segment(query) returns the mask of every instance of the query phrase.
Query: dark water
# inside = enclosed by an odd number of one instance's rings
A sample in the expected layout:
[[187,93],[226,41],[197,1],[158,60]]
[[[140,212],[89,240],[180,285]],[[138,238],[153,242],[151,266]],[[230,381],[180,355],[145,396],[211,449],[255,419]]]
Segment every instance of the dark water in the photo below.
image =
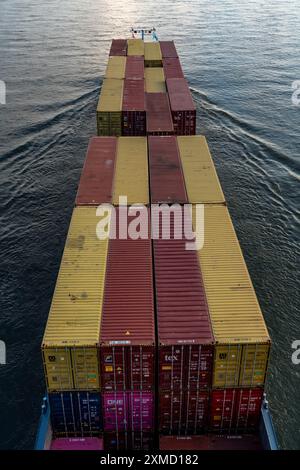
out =
[[39,350],[88,139],[95,133],[95,106],[111,38],[126,36],[131,25],[156,26],[161,39],[175,39],[198,109],[198,132],[206,134],[273,342],[273,349],[267,388],[278,435],[283,448],[300,448],[300,367],[291,363],[291,341],[300,339],[299,296],[299,251],[300,107],[293,106],[291,100],[291,83],[300,78],[299,46],[300,42],[300,12],[298,0],[282,1],[209,0],[113,1],[71,0],[44,2],[37,0],[0,0],[0,79],[7,83],[7,106],[0,106],[0,218],[1,222],[0,279],[0,338],[6,342],[8,364],[0,367],[0,448],[31,448],[34,441],[44,384]]

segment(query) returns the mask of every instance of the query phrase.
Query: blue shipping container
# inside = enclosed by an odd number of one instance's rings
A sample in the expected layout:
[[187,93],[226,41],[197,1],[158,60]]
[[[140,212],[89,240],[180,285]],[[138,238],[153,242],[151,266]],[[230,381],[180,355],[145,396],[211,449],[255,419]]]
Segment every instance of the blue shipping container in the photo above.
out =
[[49,393],[50,413],[53,432],[56,434],[68,436],[89,436],[99,434],[103,428],[101,396],[98,392],[69,391],[67,392],[63,392]]

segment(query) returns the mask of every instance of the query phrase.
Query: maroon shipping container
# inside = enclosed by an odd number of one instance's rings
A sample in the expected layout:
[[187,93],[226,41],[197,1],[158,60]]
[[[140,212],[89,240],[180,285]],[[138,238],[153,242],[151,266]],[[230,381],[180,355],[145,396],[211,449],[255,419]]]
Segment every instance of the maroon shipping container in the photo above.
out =
[[125,39],[113,39],[111,45],[109,56],[126,56],[127,54],[127,40]]
[[146,135],[146,107],[145,103],[144,80],[129,80],[125,79],[124,84],[122,110],[122,135],[127,136],[142,136]]
[[170,108],[168,96],[166,93],[146,93],[146,99],[147,121],[147,135],[170,135],[174,134],[174,130]]
[[102,396],[103,398],[103,408],[104,430],[106,432],[128,432],[126,431],[152,432],[154,427],[154,392],[132,391],[134,392],[104,392]]
[[125,79],[130,80],[134,80],[139,79],[144,80],[144,57],[142,56],[128,56],[126,61],[125,78]]
[[110,432],[104,434],[104,448],[106,451],[115,450],[152,450],[154,447],[154,437],[153,433],[149,433],[143,432],[144,433],[136,432],[130,432],[125,433],[120,433]]
[[[153,390],[155,385],[154,363],[155,351],[155,331],[154,298],[152,266],[152,251],[150,231],[150,216],[149,209],[143,208],[148,228],[145,233],[146,239],[120,239],[119,225],[127,233],[126,227],[133,222],[136,216],[128,215],[128,209],[118,207],[115,212],[116,216],[116,238],[109,241],[107,266],[102,313],[100,341],[101,367],[101,382],[103,390]],[[113,222],[111,227],[113,231]]]
[[150,180],[150,186],[151,200],[152,204],[169,203],[169,204],[178,203],[183,204],[188,203],[182,167],[176,138],[173,136],[149,136],[148,141]]
[[111,203],[112,199],[113,183],[116,157],[117,139],[116,137],[93,137],[89,142],[89,144],[83,169],[81,175],[75,203],[77,205],[98,205],[102,203]]
[[174,78],[166,80],[169,97],[175,135],[195,135],[196,131],[196,109],[186,79]]
[[253,430],[257,428],[259,424],[260,414],[263,395],[263,389],[221,389],[212,391],[210,417],[210,427],[212,431],[221,432],[238,432]]
[[162,56],[162,58],[177,58],[178,56],[174,42],[175,41],[160,41],[160,45]]
[[209,392],[200,390],[194,391],[161,391],[159,394],[159,432],[162,434],[175,434],[179,435],[198,434],[202,432],[206,429],[208,423],[209,405]]
[[179,58],[163,58],[163,67],[166,80],[168,79],[179,78],[184,78],[184,76],[180,62]]

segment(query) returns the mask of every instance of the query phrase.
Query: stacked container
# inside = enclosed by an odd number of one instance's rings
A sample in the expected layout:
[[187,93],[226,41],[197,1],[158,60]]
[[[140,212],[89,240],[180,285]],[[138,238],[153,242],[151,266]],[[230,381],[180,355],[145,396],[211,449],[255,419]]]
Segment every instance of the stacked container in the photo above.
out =
[[168,97],[166,93],[146,93],[146,99],[147,121],[147,135],[170,135],[174,134],[174,129],[170,109]]
[[161,45],[157,42],[149,42],[144,44],[145,65],[145,67],[162,67],[162,56],[160,46]]
[[[194,135],[196,132],[196,109],[187,83],[184,78],[166,78],[167,88],[170,102],[170,106],[172,114],[174,127],[174,131],[176,135]],[[164,70],[166,74],[166,69],[164,69]]]
[[117,136],[122,135],[122,111],[123,89],[123,80],[112,78],[106,78],[103,82],[98,104],[97,109],[97,131],[99,136]]

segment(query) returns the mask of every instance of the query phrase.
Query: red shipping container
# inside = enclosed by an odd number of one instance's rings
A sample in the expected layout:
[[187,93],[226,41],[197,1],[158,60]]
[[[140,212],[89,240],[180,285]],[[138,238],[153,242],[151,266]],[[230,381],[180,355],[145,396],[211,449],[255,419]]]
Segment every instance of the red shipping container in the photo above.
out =
[[144,80],[129,80],[125,79],[124,84],[122,110],[122,135],[127,136],[142,136],[146,135],[146,107],[145,103]]
[[160,45],[162,56],[162,58],[177,58],[178,56],[174,42],[175,41],[160,41]]
[[81,175],[75,203],[77,205],[98,205],[102,203],[111,203],[112,199],[113,183],[116,157],[117,139],[116,137],[94,137],[90,139],[85,161]]
[[209,404],[209,391],[180,391],[167,391],[159,393],[159,432],[163,434],[175,434],[179,435],[198,434],[205,430],[208,422]]
[[148,141],[150,180],[150,186],[151,200],[152,204],[168,203],[169,204],[178,203],[183,204],[188,203],[182,167],[176,138],[173,136],[149,136]]
[[126,56],[127,54],[127,40],[125,39],[113,39],[111,45],[109,56]]
[[144,450],[142,451],[152,450],[154,447],[154,435],[151,433],[130,432],[126,433],[114,433],[110,432],[104,434],[104,448],[106,451],[115,450],[113,451],[122,450]]
[[100,340],[101,368],[101,382],[103,390],[152,390],[155,386],[154,362],[155,354],[155,331],[154,298],[152,266],[152,248],[150,232],[150,216],[149,209],[144,208],[148,230],[145,234],[146,239],[120,239],[119,226],[127,232],[126,227],[134,221],[135,216],[127,214],[127,207],[116,208],[116,238],[109,241],[108,256],[103,305],[102,312]]
[[125,79],[130,80],[134,80],[139,79],[144,80],[144,57],[142,56],[128,56],[126,60]]
[[174,78],[166,80],[169,97],[175,135],[195,135],[196,131],[196,109],[186,79]]
[[174,130],[173,125],[168,96],[166,93],[146,93],[146,99],[147,121],[147,135],[170,135],[174,134]]
[[221,432],[226,432],[247,431],[256,429],[259,424],[261,406],[263,395],[263,389],[221,389],[212,391],[210,418],[210,427],[212,431]]
[[103,407],[104,429],[105,432],[124,432],[130,431],[149,432],[153,430],[154,422],[154,393],[137,391],[138,392],[103,392]]
[[168,79],[179,78],[183,79],[184,75],[182,69],[179,58],[163,58],[163,67],[166,80]]

